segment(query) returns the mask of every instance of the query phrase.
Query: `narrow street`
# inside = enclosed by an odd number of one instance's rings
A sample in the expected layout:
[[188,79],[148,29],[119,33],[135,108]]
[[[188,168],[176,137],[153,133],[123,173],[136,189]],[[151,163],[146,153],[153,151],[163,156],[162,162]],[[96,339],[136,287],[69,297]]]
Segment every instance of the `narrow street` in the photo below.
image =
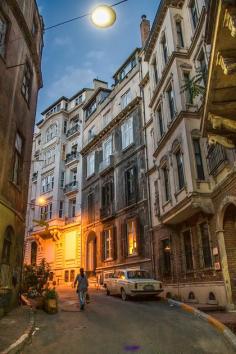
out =
[[75,353],[88,354],[116,354],[134,352],[145,354],[199,354],[203,353],[216,354],[230,354],[234,352],[222,336],[206,323],[191,315],[160,301],[135,300],[124,302],[118,297],[107,297],[104,292],[91,291],[91,301],[84,312],[79,311],[76,295],[73,289],[60,290],[60,312],[56,315],[49,315],[39,310],[36,315],[36,329],[31,342],[23,352],[24,354],[39,353],[46,353],[71,354]]

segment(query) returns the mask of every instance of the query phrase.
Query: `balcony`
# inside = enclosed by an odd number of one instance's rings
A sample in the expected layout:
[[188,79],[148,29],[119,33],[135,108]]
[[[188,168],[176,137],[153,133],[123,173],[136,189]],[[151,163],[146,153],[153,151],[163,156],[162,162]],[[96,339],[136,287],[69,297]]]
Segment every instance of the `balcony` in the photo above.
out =
[[66,165],[71,163],[74,162],[75,162],[79,160],[79,153],[77,152],[72,152],[66,155],[65,163]]
[[115,209],[113,204],[110,204],[110,205],[102,207],[101,209],[100,207],[100,219],[104,219],[109,218],[113,216],[114,216],[115,212]]
[[114,163],[114,156],[112,155],[110,155],[107,159],[102,161],[99,166],[99,172],[102,173],[106,172],[108,170],[113,167]]
[[80,131],[79,124],[75,124],[74,126],[67,131],[66,136],[68,138],[70,138],[75,135],[80,133]]
[[34,172],[32,175],[32,182],[36,182],[37,181],[38,173],[39,172]]
[[211,145],[208,150],[207,161],[208,159],[209,174],[211,175],[215,175],[218,173],[218,169],[221,165],[226,163],[227,159],[224,148],[220,145],[216,144],[218,145]]
[[71,183],[65,185],[64,189],[64,193],[67,194],[72,193],[78,191],[79,185],[78,186],[78,181],[74,181],[70,182]]

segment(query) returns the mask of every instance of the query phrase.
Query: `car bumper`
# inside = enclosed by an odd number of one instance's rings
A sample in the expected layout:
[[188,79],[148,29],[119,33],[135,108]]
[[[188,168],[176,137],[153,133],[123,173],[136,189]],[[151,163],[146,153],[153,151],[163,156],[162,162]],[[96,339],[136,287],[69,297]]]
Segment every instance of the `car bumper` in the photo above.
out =
[[157,290],[148,291],[142,290],[131,290],[131,296],[138,296],[153,295],[157,295],[161,293],[162,291],[163,293],[163,289],[161,289]]

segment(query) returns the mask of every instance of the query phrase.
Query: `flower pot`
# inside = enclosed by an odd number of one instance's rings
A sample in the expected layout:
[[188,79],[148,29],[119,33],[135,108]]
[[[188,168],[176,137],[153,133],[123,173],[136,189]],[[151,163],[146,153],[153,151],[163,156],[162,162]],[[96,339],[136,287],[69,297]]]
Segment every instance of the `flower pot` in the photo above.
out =
[[44,307],[46,312],[50,314],[53,314],[58,312],[58,306],[57,299],[46,299],[45,301],[45,305]]

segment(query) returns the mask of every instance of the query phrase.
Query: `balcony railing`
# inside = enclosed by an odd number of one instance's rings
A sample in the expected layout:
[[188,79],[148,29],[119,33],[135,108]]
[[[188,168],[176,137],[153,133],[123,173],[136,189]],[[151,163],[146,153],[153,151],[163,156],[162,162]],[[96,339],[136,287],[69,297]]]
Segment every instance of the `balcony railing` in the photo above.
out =
[[65,185],[64,189],[64,193],[68,193],[73,192],[78,190],[78,181],[72,181],[74,182],[70,182],[70,183]]
[[207,158],[208,160],[209,174],[212,175],[216,174],[219,166],[227,160],[224,148],[220,145],[216,144],[217,145],[211,145],[209,148]]
[[79,125],[80,124],[77,124],[75,125],[67,131],[66,136],[69,137],[73,135],[78,132],[80,132]]
[[106,206],[105,206],[100,209],[100,218],[102,219],[110,217],[114,215],[115,213],[115,209],[113,204],[110,205]]
[[102,161],[99,166],[99,172],[102,172],[107,169],[113,166],[114,162],[114,156],[112,155],[110,155],[107,159]]
[[71,152],[71,153],[66,155],[65,163],[67,164],[75,160],[78,160],[79,158],[79,153],[77,152]]
[[37,181],[38,173],[39,172],[34,172],[32,175],[32,182],[33,182]]

